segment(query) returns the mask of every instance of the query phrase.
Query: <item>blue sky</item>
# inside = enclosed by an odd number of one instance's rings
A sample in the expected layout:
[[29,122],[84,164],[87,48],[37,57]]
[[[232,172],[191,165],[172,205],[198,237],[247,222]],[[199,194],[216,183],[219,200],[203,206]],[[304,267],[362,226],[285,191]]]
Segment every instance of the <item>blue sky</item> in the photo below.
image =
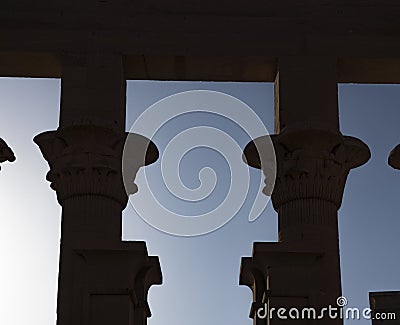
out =
[[[13,164],[4,164],[0,173],[1,214],[0,219],[0,255],[2,259],[0,271],[0,323],[10,325],[28,323],[35,325],[54,325],[56,306],[56,291],[60,226],[60,208],[45,178],[48,166],[32,139],[37,133],[58,128],[60,81],[53,79],[2,79],[0,81],[0,134],[14,150],[18,160]],[[399,290],[400,254],[397,248],[400,244],[400,202],[397,198],[400,191],[400,173],[387,166],[387,158],[391,149],[400,142],[399,123],[400,87],[393,85],[339,85],[339,105],[341,130],[343,134],[356,136],[369,145],[373,156],[367,164],[351,172],[347,182],[343,203],[339,213],[340,241],[343,292],[351,306],[363,308],[368,306],[368,291]],[[248,316],[252,293],[248,288],[237,286],[241,256],[250,256],[253,241],[277,241],[277,216],[269,203],[264,213],[252,224],[248,220],[252,200],[257,190],[252,187],[249,198],[237,215],[225,226],[207,235],[186,238],[168,235],[151,227],[137,215],[130,204],[123,212],[123,240],[146,240],[149,253],[160,257],[165,284],[150,289],[149,302],[154,316],[149,319],[149,325],[173,324],[186,325],[252,324]],[[152,82],[130,82],[127,87],[127,131],[141,113],[158,100],[181,91],[203,89],[223,92],[242,100],[258,114],[271,133],[273,132],[273,85],[260,83]],[[164,203],[179,211],[193,210],[195,214],[219,203],[227,190],[229,181],[228,165],[216,151],[200,148],[191,152],[182,160],[180,168],[183,183],[191,189],[199,186],[198,171],[205,166],[213,168],[219,179],[213,196],[195,205],[186,205],[170,196],[160,182],[160,161],[146,169]],[[220,128],[229,133],[242,148],[249,139],[229,121],[213,116],[194,114],[167,123],[154,139],[161,153],[175,131],[198,125],[208,125]],[[349,324],[370,324],[365,320],[345,322]],[[257,177],[258,170],[250,170],[251,177]]]

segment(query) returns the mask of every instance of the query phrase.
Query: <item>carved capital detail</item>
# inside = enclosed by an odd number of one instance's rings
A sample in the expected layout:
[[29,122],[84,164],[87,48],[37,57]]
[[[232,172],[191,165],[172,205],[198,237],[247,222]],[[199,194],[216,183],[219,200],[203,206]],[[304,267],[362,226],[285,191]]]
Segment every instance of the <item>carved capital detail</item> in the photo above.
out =
[[272,198],[275,207],[278,208],[288,202],[300,199],[317,199],[333,203],[338,209],[341,205],[344,188],[348,173],[352,169],[362,165],[368,161],[370,157],[370,152],[368,148],[360,139],[324,131],[313,130],[311,131],[302,131],[291,134],[283,134],[278,136],[273,139],[278,165],[275,187]]
[[[125,206],[127,202],[127,196],[122,177],[122,155],[127,134],[119,134],[107,128],[85,125],[45,132],[35,137],[34,141],[39,147],[50,168],[46,178],[51,184],[51,188],[56,191],[58,200],[61,204],[67,199],[78,196],[89,195],[104,196],[118,201],[121,205]],[[138,140],[134,142],[141,146],[136,148],[137,152],[136,161],[132,162],[132,168],[128,172],[132,179],[132,186],[128,191],[128,195],[136,192],[138,188],[134,184],[134,178],[139,168],[156,160],[158,156],[157,148],[149,139],[139,135],[134,135]]]
[[[0,138],[0,163],[2,163],[6,161],[13,162],[17,159],[16,158],[12,150],[3,139]],[[1,166],[0,169],[1,171]]]
[[[327,201],[333,203],[338,209],[341,204],[345,183],[350,170],[366,163],[370,157],[370,152],[366,144],[356,138],[328,131],[308,129],[299,131],[283,133],[271,136],[275,151],[277,165],[276,178],[272,196],[272,200],[275,210],[288,203],[298,200],[310,199]],[[259,156],[256,147],[262,146],[262,142],[268,140],[261,137],[250,143],[245,150],[245,154],[249,161],[251,166],[262,168],[266,177],[266,184],[271,176],[263,166],[271,161],[271,157],[264,158]],[[268,195],[267,189],[264,189],[264,193]]]

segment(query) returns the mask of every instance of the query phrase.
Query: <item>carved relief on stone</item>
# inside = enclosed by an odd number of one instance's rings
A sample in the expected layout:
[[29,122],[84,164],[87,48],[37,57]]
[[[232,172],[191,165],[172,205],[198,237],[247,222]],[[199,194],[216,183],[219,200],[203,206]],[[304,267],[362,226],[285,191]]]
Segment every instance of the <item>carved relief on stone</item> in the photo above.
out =
[[[350,170],[366,163],[370,157],[370,152],[367,146],[359,139],[323,130],[305,130],[289,133],[284,133],[277,135],[272,135],[271,139],[274,145],[277,167],[275,184],[272,195],[273,204],[276,209],[290,201],[301,199],[319,199],[329,201],[340,207],[346,178]],[[243,152],[251,166],[262,169],[265,175],[267,187],[262,191],[267,195],[271,194],[268,186],[271,175],[268,171],[268,165],[272,160],[270,156],[266,157],[259,155],[260,149],[267,140],[264,136],[249,143]]]
[[155,161],[158,157],[157,147],[148,139],[139,135],[134,135],[132,143],[137,147],[130,150],[136,152],[135,157],[129,156],[133,160],[126,163],[128,167],[126,172],[132,177],[132,185],[127,194],[122,179],[122,154],[127,134],[120,134],[106,128],[86,125],[87,126],[76,126],[42,133],[34,138],[34,142],[39,146],[44,158],[48,161],[50,168],[46,178],[51,184],[51,188],[57,192],[58,199],[61,204],[64,200],[75,196],[88,195],[97,195],[111,198],[119,202],[124,206],[127,201],[127,195],[136,192],[137,188],[134,184],[134,178],[139,168]]
[[[3,139],[0,138],[0,163],[7,162],[5,161],[13,162],[17,159],[16,158],[12,150]],[[1,166],[0,169],[1,171]]]

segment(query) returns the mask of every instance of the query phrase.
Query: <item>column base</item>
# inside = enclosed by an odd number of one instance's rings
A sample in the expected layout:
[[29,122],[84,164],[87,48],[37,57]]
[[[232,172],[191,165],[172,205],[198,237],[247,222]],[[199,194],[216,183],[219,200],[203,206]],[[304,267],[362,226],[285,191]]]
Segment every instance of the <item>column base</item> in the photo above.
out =
[[107,247],[82,247],[62,250],[60,266],[60,277],[58,301],[57,325],[74,325],[78,324],[91,325],[142,325],[147,324],[147,319],[151,314],[147,299],[147,294],[150,286],[162,283],[162,276],[158,257],[148,255],[145,242],[123,242],[111,248]]
[[[331,256],[323,251],[319,251],[317,246],[311,250],[309,245],[278,243],[258,243],[254,243],[252,257],[242,257],[240,280],[240,285],[249,286],[253,292],[253,301],[249,317],[254,319],[254,324],[258,325],[265,324],[285,324],[294,320],[299,324],[311,324],[324,322],[324,324],[343,324],[338,311],[338,318],[332,319],[326,311],[322,318],[318,319],[322,312],[322,308],[331,306],[337,308],[336,300],[341,294],[340,276],[338,264]],[[285,308],[285,312],[281,311],[282,318],[279,314],[280,308]],[[315,318],[312,310],[315,309]]]

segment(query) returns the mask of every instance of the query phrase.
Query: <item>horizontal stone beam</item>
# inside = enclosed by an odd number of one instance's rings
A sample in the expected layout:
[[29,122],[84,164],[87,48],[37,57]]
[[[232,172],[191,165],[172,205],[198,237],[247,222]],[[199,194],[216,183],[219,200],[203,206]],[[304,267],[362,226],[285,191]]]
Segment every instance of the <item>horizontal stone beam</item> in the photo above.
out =
[[65,52],[97,52],[117,53],[126,57],[127,79],[238,81],[274,81],[275,59],[285,56],[326,56],[338,58],[338,82],[384,83],[398,83],[400,78],[400,44],[398,40],[400,36],[400,3],[394,0],[337,0],[287,0],[271,1],[255,0],[245,6],[241,3],[208,0],[200,2],[177,0],[168,1],[156,0],[149,2],[134,0],[129,2],[102,0],[86,2],[39,0],[34,5],[28,0],[10,1],[4,0],[0,13],[0,76],[43,77],[61,77],[59,58]]
[[[124,60],[124,68],[126,80],[168,80],[191,81],[219,81],[256,82],[274,82],[276,73],[277,60],[269,57],[255,56],[240,56],[236,55],[218,56],[208,55],[204,56],[154,55],[125,55]],[[337,65],[337,82],[342,83],[400,84],[400,58],[392,58],[385,59],[369,58],[338,58]],[[62,71],[61,53],[39,52],[6,51],[0,53],[0,77],[62,78]]]

